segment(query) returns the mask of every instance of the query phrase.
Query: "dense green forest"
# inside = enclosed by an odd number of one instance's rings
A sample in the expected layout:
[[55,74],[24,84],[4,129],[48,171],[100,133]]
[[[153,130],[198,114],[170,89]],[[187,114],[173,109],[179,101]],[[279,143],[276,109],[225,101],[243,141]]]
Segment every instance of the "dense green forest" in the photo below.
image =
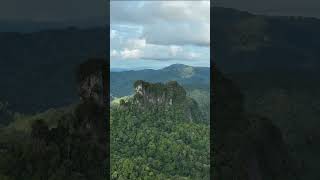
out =
[[[154,94],[161,94],[166,92],[149,92],[155,88],[149,88],[141,97],[137,97],[137,91],[134,96],[118,99],[113,101],[111,107],[110,121],[111,127],[111,171],[112,179],[195,179],[209,179],[210,159],[209,126],[202,116],[198,114],[200,112],[198,107],[187,103],[191,98],[182,95],[179,99],[173,99],[173,105],[164,103],[166,100],[161,100],[160,104],[149,103],[154,95],[156,100],[159,96]],[[159,84],[148,84],[148,87],[153,86],[160,86],[156,89],[165,91],[165,85]],[[199,111],[190,119],[185,111],[190,111],[190,106],[193,111]],[[177,91],[182,94],[186,93],[184,89],[180,89],[183,91]],[[146,101],[139,98],[148,97]],[[175,91],[171,89],[168,93]],[[172,97],[179,97],[179,95],[175,95]],[[163,98],[168,99],[168,95]]]
[[13,122],[9,126],[0,128],[0,180],[55,180],[68,179],[72,180],[99,179],[105,179],[106,173],[101,170],[108,164],[105,158],[107,151],[105,146],[106,142],[101,142],[94,136],[92,130],[79,127],[80,122],[84,121],[83,117],[77,111],[87,105],[80,104],[59,109],[52,109],[40,114],[32,115],[22,115],[16,116]]

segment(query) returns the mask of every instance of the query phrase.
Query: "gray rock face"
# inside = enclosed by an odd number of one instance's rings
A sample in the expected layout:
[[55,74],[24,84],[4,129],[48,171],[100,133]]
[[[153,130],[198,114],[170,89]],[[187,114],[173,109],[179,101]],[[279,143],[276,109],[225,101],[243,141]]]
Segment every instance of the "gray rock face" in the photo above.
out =
[[136,107],[145,110],[149,108],[157,108],[155,109],[166,111],[170,109],[174,109],[174,111],[180,111],[184,112],[186,120],[191,121],[201,121],[204,119],[202,114],[196,101],[189,97],[187,97],[185,89],[175,81],[171,81],[164,84],[162,83],[150,83],[140,80],[139,80],[134,83],[135,93],[131,101],[132,102],[125,103],[124,101],[120,104],[124,107],[131,103]]
[[134,86],[135,90],[135,98],[139,104],[153,104],[171,106],[175,104],[179,104],[187,98],[186,96],[186,92],[183,87],[179,85],[176,81],[171,81],[165,84],[159,83],[155,83],[153,84],[140,80],[135,82]]

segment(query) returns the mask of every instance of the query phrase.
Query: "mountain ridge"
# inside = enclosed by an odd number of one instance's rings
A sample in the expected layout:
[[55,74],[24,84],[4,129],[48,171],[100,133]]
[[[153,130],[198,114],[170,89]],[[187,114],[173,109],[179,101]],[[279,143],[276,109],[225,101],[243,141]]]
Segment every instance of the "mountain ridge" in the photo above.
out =
[[195,89],[198,84],[198,88],[208,88],[210,83],[210,67],[197,67],[180,64],[174,64],[158,70],[148,69],[131,71],[113,72],[110,73],[110,93],[117,97],[125,96],[132,94],[131,84],[133,84],[137,79],[143,80],[154,83],[159,82],[166,82],[172,80],[176,81],[185,87],[189,87],[194,86]]

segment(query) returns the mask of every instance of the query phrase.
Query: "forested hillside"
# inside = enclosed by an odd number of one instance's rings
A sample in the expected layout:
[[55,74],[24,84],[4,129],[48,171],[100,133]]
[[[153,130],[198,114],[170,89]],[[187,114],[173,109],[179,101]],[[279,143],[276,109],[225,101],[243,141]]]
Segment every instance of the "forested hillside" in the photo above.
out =
[[203,121],[198,105],[194,100],[186,96],[186,92],[180,85],[175,82],[170,82],[166,84],[153,84],[138,80],[132,88],[135,87],[135,94],[129,97],[117,99],[112,102],[111,109],[111,169],[112,179],[209,179],[210,162],[209,149],[209,127],[207,123]]

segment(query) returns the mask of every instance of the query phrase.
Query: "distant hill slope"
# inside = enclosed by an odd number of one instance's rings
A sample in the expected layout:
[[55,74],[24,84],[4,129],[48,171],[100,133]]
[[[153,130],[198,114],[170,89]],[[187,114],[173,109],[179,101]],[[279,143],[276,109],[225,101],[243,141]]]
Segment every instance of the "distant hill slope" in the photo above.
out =
[[77,65],[91,57],[103,57],[106,55],[107,43],[106,44],[107,37],[106,28],[93,28],[87,29],[67,28],[69,29],[52,30],[30,33],[0,33],[0,47],[1,51],[0,56],[0,101],[6,101],[9,103],[8,108],[14,111],[25,112],[40,112],[52,107],[57,107],[69,104],[77,100],[75,81],[75,72]]
[[116,97],[120,97],[129,95],[133,93],[132,84],[137,80],[142,80],[155,83],[155,82],[159,82],[176,81],[186,88],[201,89],[209,90],[210,80],[210,68],[206,67],[195,67],[179,64],[175,64],[159,70],[153,70],[149,69],[133,71],[111,72],[110,77],[110,92],[112,96]]

